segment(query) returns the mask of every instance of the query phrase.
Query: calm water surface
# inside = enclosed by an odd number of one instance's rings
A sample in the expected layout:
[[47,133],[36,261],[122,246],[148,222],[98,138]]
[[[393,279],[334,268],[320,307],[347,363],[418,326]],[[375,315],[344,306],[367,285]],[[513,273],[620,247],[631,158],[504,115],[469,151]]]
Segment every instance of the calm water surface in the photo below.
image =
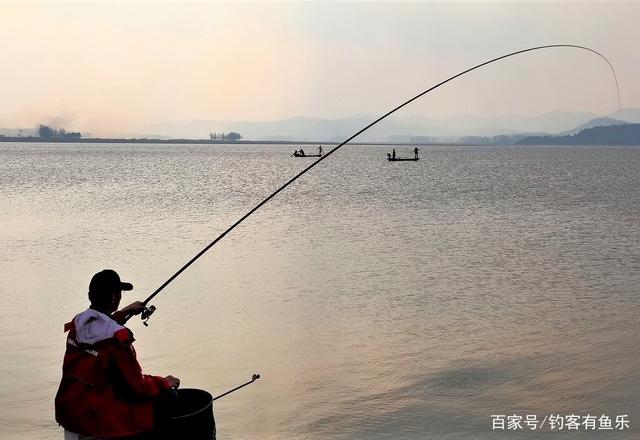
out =
[[[203,388],[216,395],[261,373],[262,380],[217,402],[215,410],[220,439],[486,439],[505,438],[640,439],[640,321],[640,148],[422,148],[420,163],[388,163],[382,147],[347,146],[303,177],[230,234],[177,279],[154,302],[158,309],[147,329],[138,319],[130,321],[141,363],[148,374],[177,374],[185,387]],[[53,397],[57,388],[65,340],[62,325],[87,306],[86,291],[91,274],[110,266],[136,287],[123,301],[142,300],[221,232],[312,160],[289,157],[293,147],[252,145],[220,146],[5,144],[0,144],[0,346],[0,437],[10,439],[59,439],[63,435],[53,419]],[[628,415],[631,427],[621,432],[492,432],[492,415],[573,415]]]

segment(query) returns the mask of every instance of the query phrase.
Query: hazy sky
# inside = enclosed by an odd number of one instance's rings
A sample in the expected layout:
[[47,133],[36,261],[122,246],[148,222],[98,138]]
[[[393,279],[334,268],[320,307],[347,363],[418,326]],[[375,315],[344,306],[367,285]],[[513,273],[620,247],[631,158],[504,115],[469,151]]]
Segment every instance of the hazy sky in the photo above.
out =
[[[151,2],[89,3],[0,3],[0,127],[33,127],[42,122],[75,130],[95,132],[135,132],[155,123],[195,120],[240,120],[263,121],[299,116],[338,118],[365,113],[380,114],[430,86],[470,66],[505,53],[537,45],[561,43],[587,45],[607,56],[617,71],[624,107],[640,107],[640,3],[522,2],[429,3],[320,2],[290,3],[155,3]],[[607,113],[617,110],[615,83],[608,66],[596,56],[580,50],[556,49],[517,57],[494,65],[440,89],[403,111],[402,116],[442,117],[455,114],[494,116],[510,114],[538,114],[556,110]]]

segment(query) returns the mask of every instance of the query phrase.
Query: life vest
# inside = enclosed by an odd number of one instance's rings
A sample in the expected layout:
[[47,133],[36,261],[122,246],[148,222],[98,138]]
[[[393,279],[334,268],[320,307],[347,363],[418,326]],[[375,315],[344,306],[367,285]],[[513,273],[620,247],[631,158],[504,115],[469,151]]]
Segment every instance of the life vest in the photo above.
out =
[[117,323],[108,316],[91,308],[77,315],[71,322],[65,324],[65,330],[68,334],[66,349],[63,364],[63,375],[55,400],[56,421],[67,430],[84,435],[106,439],[129,436],[153,430],[154,424],[154,400],[163,390],[167,390],[171,387],[162,377],[143,374],[132,344],[134,340],[133,333],[125,327]]

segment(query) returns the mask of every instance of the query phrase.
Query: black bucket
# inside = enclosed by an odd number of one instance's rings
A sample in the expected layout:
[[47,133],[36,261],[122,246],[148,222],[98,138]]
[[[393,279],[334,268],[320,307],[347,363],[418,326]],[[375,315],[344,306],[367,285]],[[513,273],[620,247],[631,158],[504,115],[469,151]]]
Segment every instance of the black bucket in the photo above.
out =
[[201,440],[215,440],[216,436],[216,431],[213,410],[213,399],[211,394],[203,389],[177,389],[178,398],[172,406],[170,420],[168,429],[170,434],[168,438],[178,439]]

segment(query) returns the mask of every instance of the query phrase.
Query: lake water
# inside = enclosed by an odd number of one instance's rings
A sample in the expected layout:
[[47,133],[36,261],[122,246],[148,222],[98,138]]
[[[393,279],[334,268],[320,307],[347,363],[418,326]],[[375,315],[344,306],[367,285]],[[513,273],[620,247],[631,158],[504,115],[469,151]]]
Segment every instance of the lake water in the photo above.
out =
[[[158,308],[147,329],[137,318],[129,322],[145,373],[180,376],[183,387],[203,388],[217,395],[261,373],[261,380],[215,403],[219,439],[498,439],[503,438],[640,439],[640,296],[640,148],[550,148],[422,147],[420,162],[386,162],[387,147],[346,146],[309,172],[244,222],[175,280],[153,302]],[[294,146],[260,145],[215,146],[193,145],[0,144],[0,347],[0,437],[8,439],[60,439],[63,433],[53,419],[53,399],[60,377],[65,338],[62,325],[86,308],[89,277],[103,268],[113,268],[136,287],[122,301],[143,300],[215,237],[314,159],[289,157]],[[549,429],[549,415],[568,415],[624,417],[631,426],[609,432],[580,428],[579,433]],[[536,416],[546,434],[529,429],[494,431],[495,415]]]

